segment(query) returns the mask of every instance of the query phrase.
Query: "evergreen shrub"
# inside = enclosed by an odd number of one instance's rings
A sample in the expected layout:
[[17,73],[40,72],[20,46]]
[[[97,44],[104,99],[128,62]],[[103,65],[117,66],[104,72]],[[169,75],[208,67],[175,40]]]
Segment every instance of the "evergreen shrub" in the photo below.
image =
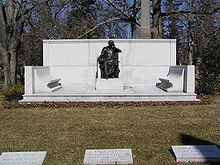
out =
[[203,48],[202,52],[203,52],[199,66],[199,78],[197,92],[199,94],[203,94],[210,95],[219,92],[220,88],[220,76],[220,40],[219,42],[216,38],[209,43],[207,47]]
[[20,84],[15,84],[17,85],[14,85],[8,88],[3,90],[2,93],[3,97],[5,101],[14,101],[21,100],[22,98],[23,93],[24,95],[24,86]]

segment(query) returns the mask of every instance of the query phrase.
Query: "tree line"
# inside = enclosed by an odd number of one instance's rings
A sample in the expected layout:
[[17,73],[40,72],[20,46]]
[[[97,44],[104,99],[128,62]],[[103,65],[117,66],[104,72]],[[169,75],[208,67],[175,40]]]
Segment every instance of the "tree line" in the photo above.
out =
[[[5,89],[6,88],[16,83],[18,79],[23,79],[23,66],[32,65],[42,65],[42,39],[64,39],[121,38],[139,38],[140,34],[140,18],[141,0],[0,0],[0,54],[2,61],[2,66],[4,70]],[[151,38],[168,38],[177,39],[177,64],[197,64],[201,59],[203,48],[208,46],[212,40],[218,40],[220,37],[220,0],[150,0],[151,30]]]

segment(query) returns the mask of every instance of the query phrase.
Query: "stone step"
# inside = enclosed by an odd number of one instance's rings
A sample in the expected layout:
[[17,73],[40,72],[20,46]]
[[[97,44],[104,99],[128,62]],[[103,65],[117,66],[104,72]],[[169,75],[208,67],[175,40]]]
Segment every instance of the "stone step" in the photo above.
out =
[[150,95],[144,94],[129,94],[123,95],[117,94],[119,95],[113,94],[65,94],[42,94],[24,95],[22,100],[19,102],[140,102],[159,101],[200,101],[197,99],[195,94],[190,94],[180,93],[180,94],[160,95],[156,95],[148,94]]

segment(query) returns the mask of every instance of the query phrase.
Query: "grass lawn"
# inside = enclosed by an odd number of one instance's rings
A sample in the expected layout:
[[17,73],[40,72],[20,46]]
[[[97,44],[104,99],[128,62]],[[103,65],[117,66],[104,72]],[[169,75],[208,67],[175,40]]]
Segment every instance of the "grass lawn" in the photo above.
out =
[[170,151],[170,146],[175,145],[200,144],[220,144],[220,97],[216,97],[214,102],[209,105],[165,106],[151,106],[114,108],[46,108],[4,109],[0,106],[0,152],[31,151],[48,151],[44,165],[82,165],[85,149],[112,149],[131,148],[133,152],[135,163],[137,165],[167,165],[176,164],[173,156]]

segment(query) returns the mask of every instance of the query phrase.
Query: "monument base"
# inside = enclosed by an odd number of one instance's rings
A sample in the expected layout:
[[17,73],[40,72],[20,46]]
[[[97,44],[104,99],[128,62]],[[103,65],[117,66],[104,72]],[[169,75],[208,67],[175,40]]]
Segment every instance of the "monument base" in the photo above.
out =
[[98,78],[96,81],[96,90],[123,90],[123,83],[121,79],[119,78],[114,78],[108,79]]
[[81,90],[68,90],[70,89],[64,87],[55,93],[49,94],[45,93],[33,94],[27,94],[23,95],[23,100],[19,101],[22,102],[138,102],[159,101],[198,101],[200,100],[196,99],[196,94],[192,93],[176,92],[178,93],[168,93],[164,91],[163,91],[155,86],[148,86],[146,87],[124,87],[124,90],[94,90],[94,87],[89,88],[79,91]]

